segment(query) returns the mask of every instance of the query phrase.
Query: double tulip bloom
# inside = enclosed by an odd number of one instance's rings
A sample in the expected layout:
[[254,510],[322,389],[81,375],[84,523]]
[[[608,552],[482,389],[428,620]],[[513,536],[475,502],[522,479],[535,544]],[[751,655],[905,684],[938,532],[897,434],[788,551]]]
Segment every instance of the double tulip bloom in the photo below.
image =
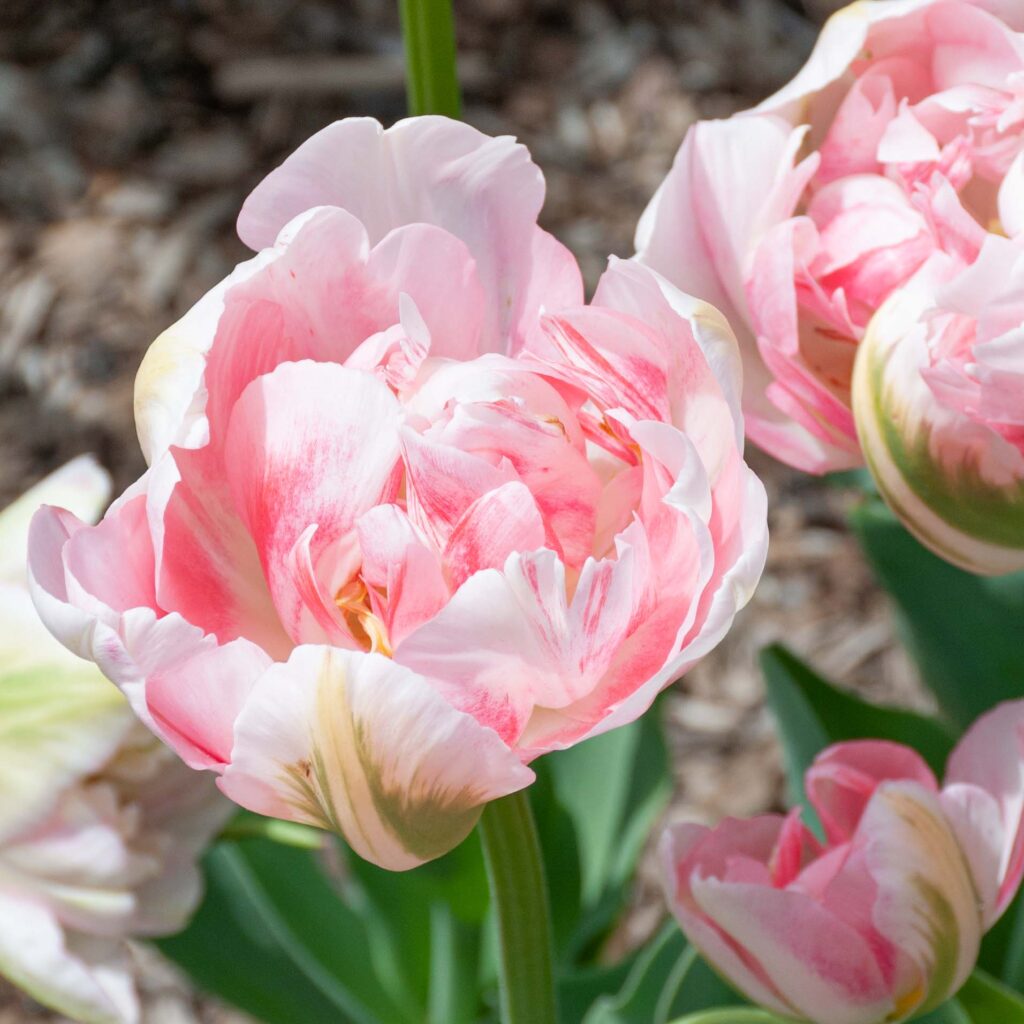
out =
[[767,542],[764,490],[744,462],[738,348],[723,317],[636,263],[611,264],[588,306],[574,259],[536,223],[545,186],[524,147],[441,118],[420,118],[384,130],[372,120],[339,121],[312,138],[254,190],[241,213],[239,235],[258,252],[155,342],[138,373],[136,421],[150,469],[93,528],[57,507],[41,510],[33,524],[31,568],[36,606],[53,633],[120,685],[139,717],[192,767],[214,771],[225,794],[251,810],[337,830],[364,858],[402,870],[444,853],[467,835],[486,803],[531,783],[531,759],[630,721],[722,637],[761,574]]
[[975,722],[951,755],[943,788],[913,749],[880,741],[845,742],[822,752],[806,775],[806,791],[824,829],[823,843],[802,823],[799,812],[724,822],[714,829],[684,823],[668,829],[662,844],[667,896],[684,931],[710,962],[751,999],[789,1018],[821,1024],[896,1024],[938,1006],[957,991],[974,967],[981,938],[1014,898],[1024,872],[1024,700],[1002,705]]
[[61,1013],[88,1024],[133,1024],[140,1018],[126,938],[161,935],[180,930],[198,902],[201,888],[196,858],[233,809],[209,781],[191,772],[140,724],[119,692],[94,668],[62,649],[40,624],[25,585],[24,563],[30,514],[42,501],[61,502],[92,521],[107,501],[109,483],[102,470],[85,457],[63,467],[0,514],[0,972]]
[[721,309],[739,333],[745,368],[744,403],[748,434],[756,443],[789,464],[814,473],[868,464],[890,505],[923,541],[951,561],[982,573],[1003,573],[1024,567],[1024,292],[1016,266],[1024,252],[1024,21],[1020,4],[995,0],[884,0],[854,3],[829,20],[807,65],[787,87],[755,108],[724,121],[702,122],[689,131],[669,175],[645,213],[637,233],[638,259]]

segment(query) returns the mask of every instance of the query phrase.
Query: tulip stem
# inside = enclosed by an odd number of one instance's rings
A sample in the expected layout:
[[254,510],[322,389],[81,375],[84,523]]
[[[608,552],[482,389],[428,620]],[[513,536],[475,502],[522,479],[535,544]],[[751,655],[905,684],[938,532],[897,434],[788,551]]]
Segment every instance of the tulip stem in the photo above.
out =
[[552,937],[547,886],[537,832],[527,793],[522,791],[490,803],[481,817],[479,827],[498,929],[501,1024],[555,1024],[557,1019],[552,960]]
[[459,119],[461,112],[461,100],[456,63],[456,48],[452,0],[399,0],[406,57],[408,108],[411,115],[440,114]]

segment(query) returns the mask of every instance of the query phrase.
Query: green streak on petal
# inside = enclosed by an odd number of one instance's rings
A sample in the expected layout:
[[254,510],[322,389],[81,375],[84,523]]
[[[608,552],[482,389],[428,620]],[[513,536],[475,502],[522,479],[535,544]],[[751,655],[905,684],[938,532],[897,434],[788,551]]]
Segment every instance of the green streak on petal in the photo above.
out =
[[407,790],[387,786],[384,772],[374,759],[371,738],[364,729],[357,727],[356,734],[359,757],[364,767],[375,807],[381,819],[411,853],[425,861],[442,855],[467,836],[476,824],[482,809],[481,798],[471,789],[445,787],[434,781],[424,784],[415,779]]
[[45,812],[64,789],[82,776],[98,770],[115,752],[135,719],[121,693],[89,663],[39,666],[0,675],[0,835]]
[[[480,816],[484,797],[472,788],[454,788],[414,776],[408,785],[391,785],[385,758],[403,757],[403,751],[379,750],[373,730],[355,716],[348,695],[346,675],[339,661],[326,654],[317,689],[317,707],[308,760],[282,766],[282,778],[292,795],[291,806],[302,821],[344,836],[354,828],[369,851],[378,855],[381,831],[391,834],[402,848],[424,862],[446,853],[469,834]],[[416,757],[420,751],[408,751],[405,756]],[[347,830],[342,822],[352,820]]]
[[[1006,487],[995,485],[983,478],[975,467],[962,463],[952,472],[939,465],[931,454],[932,428],[924,422],[908,433],[900,397],[884,378],[885,358],[875,345],[867,351],[872,409],[878,430],[889,458],[907,486],[930,510],[956,530],[986,543],[1014,549],[1024,549],[1024,482]],[[914,522],[913,509],[900,508],[884,484],[884,474],[880,472],[868,445],[865,453],[875,476],[897,514],[908,521]],[[935,547],[940,544],[933,538],[927,538]]]
[[928,910],[927,919],[931,929],[932,943],[935,959],[927,995],[919,1010],[923,1013],[936,1008],[950,997],[957,982],[957,970],[959,962],[960,930],[955,913],[948,899],[932,884],[921,876],[915,876],[912,882],[918,887],[921,898]]

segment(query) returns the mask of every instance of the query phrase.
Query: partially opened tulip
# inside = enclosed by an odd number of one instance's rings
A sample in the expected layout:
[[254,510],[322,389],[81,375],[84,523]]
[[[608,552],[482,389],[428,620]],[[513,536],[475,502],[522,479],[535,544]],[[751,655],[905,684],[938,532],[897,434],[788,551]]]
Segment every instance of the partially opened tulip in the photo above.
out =
[[[886,0],[854,3],[829,19],[807,64],[790,84],[755,108],[724,120],[698,123],[688,134],[667,177],[644,214],[637,233],[637,259],[720,308],[738,330],[745,365],[744,404],[748,434],[760,447],[797,468],[815,473],[848,468],[864,462],[853,390],[854,365],[870,320],[887,299],[936,261],[963,269],[973,263],[991,234],[1019,235],[1024,226],[1024,7],[992,0]],[[963,492],[979,518],[988,517],[985,491],[975,499]],[[1018,526],[1010,539],[1018,557],[1024,538]],[[984,461],[997,462],[1003,454],[986,451]],[[1010,571],[988,564],[977,571]]]
[[92,521],[106,504],[110,481],[92,460],[82,457],[47,478],[0,515],[0,935],[0,972],[44,1003],[85,1024],[130,1024],[140,1018],[126,938],[167,934],[181,929],[198,901],[201,889],[196,857],[233,808],[208,781],[189,772],[135,718],[122,695],[92,665],[66,652],[41,626],[27,591],[24,564],[30,515],[42,501],[60,501]]
[[823,843],[802,823],[799,811],[744,820],[728,819],[713,829],[687,823],[670,827],[661,842],[667,897],[684,931],[704,956],[748,998],[788,1018],[820,1024],[895,1024],[926,1012],[955,994],[974,967],[981,939],[1014,898],[1024,873],[1024,700],[1001,705],[978,720],[952,752],[942,788],[921,758],[912,749],[883,741],[844,742],[821,753],[806,775],[806,790],[825,832]]
[[1024,569],[1024,241],[990,236],[974,264],[962,271],[953,263],[936,260],[909,285],[892,297],[872,320],[857,363],[853,393],[858,429],[866,459],[884,496],[916,535],[948,560],[975,572],[997,574]]
[[738,350],[723,318],[636,264],[615,263],[587,307],[573,257],[536,225],[544,181],[523,147],[438,117],[406,120],[386,131],[369,119],[339,122],[312,138],[254,191],[239,220],[241,237],[261,250],[155,343],[140,372],[136,396],[139,431],[151,468],[94,529],[55,508],[41,511],[33,526],[31,569],[38,608],[53,632],[122,687],[140,717],[193,767],[215,771],[224,792],[249,809],[339,831],[361,856],[401,870],[444,853],[468,834],[487,802],[529,785],[531,759],[637,718],[658,692],[721,639],[761,574],[766,544],[764,489],[743,462]]

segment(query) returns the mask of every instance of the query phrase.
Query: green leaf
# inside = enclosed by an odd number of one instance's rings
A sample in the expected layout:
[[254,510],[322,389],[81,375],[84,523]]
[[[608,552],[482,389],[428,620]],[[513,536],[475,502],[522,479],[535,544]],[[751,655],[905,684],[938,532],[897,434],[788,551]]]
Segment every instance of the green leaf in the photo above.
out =
[[[923,1016],[913,1019],[916,1024],[996,1024],[987,1020],[974,1022],[956,999],[946,1002],[941,1006]],[[998,1024],[1004,1024],[1001,1020]]]
[[198,985],[270,1024],[470,1024],[480,1019],[478,962],[486,903],[486,883],[474,877],[481,869],[479,843],[470,842],[441,860],[404,874],[386,872],[358,859],[339,844],[330,843],[325,855],[261,838],[219,843],[205,858],[207,896],[190,926],[181,934],[160,942],[160,947],[192,976]]
[[951,566],[918,543],[880,501],[869,501],[853,512],[851,521],[879,581],[896,604],[909,647],[946,715],[964,729],[982,712],[1001,700],[1019,697],[1024,671],[1024,645],[1020,641],[1021,624],[1024,620],[1024,572],[996,578],[982,578]]
[[582,897],[580,855],[573,818],[558,800],[555,791],[553,773],[548,763],[558,755],[549,755],[534,764],[538,776],[529,793],[539,837],[551,903],[552,927],[556,959],[567,962],[571,961],[581,915]]
[[989,974],[1000,979],[1012,988],[1018,990],[1024,989],[1024,894],[1019,893],[999,920],[984,937],[977,964]]
[[625,983],[637,960],[638,954],[633,954],[620,962],[609,966],[592,966],[564,972],[558,980],[558,1003],[560,1019],[565,1024],[578,1024],[597,1000],[617,994]]
[[872,704],[834,686],[781,645],[773,645],[761,651],[760,660],[766,683],[768,703],[776,720],[782,742],[788,781],[794,800],[804,801],[809,823],[817,820],[804,798],[803,781],[805,772],[820,751],[834,742],[866,738],[884,739],[905,744],[917,749],[940,778],[946,760],[955,743],[953,732],[940,720],[904,710]]
[[784,1018],[765,1010],[753,1008],[723,1008],[699,1012],[675,1019],[671,1024],[793,1024],[793,1018]]
[[[310,949],[293,932],[266,894],[238,844],[219,844],[205,857],[206,898],[188,928],[178,935],[158,941],[161,950],[187,972],[199,987],[220,997],[268,1024],[360,1024],[378,1021],[336,982],[328,981]],[[356,962],[360,960],[360,946],[354,942]]]
[[966,1012],[974,1024],[1024,1024],[1024,999],[1015,991],[979,970],[975,970],[958,994],[956,1000]]
[[612,996],[604,996],[597,1000],[583,1019],[583,1024],[664,1024],[683,1012],[742,1001],[717,976],[688,944],[674,921],[669,921],[653,940],[637,957],[619,992]]
[[[431,1000],[432,976],[437,969],[436,954],[432,954],[432,928],[436,927],[437,905],[448,907],[455,921],[468,926],[477,940],[472,943],[474,955],[480,950],[479,936],[489,908],[488,886],[479,839],[475,831],[460,846],[445,856],[411,871],[398,873],[387,871],[361,859],[338,842],[339,853],[345,857],[355,886],[351,895],[365,924],[371,959],[386,989],[413,1015]],[[465,982],[471,970],[475,980],[478,963],[475,957],[462,965],[450,965]]]
[[[571,959],[592,954],[622,909],[638,858],[653,827],[666,807],[671,791],[670,764],[665,745],[659,704],[639,720],[566,750],[549,754],[536,766],[542,779],[532,795],[554,903],[556,946]],[[553,798],[556,808],[542,806]]]

